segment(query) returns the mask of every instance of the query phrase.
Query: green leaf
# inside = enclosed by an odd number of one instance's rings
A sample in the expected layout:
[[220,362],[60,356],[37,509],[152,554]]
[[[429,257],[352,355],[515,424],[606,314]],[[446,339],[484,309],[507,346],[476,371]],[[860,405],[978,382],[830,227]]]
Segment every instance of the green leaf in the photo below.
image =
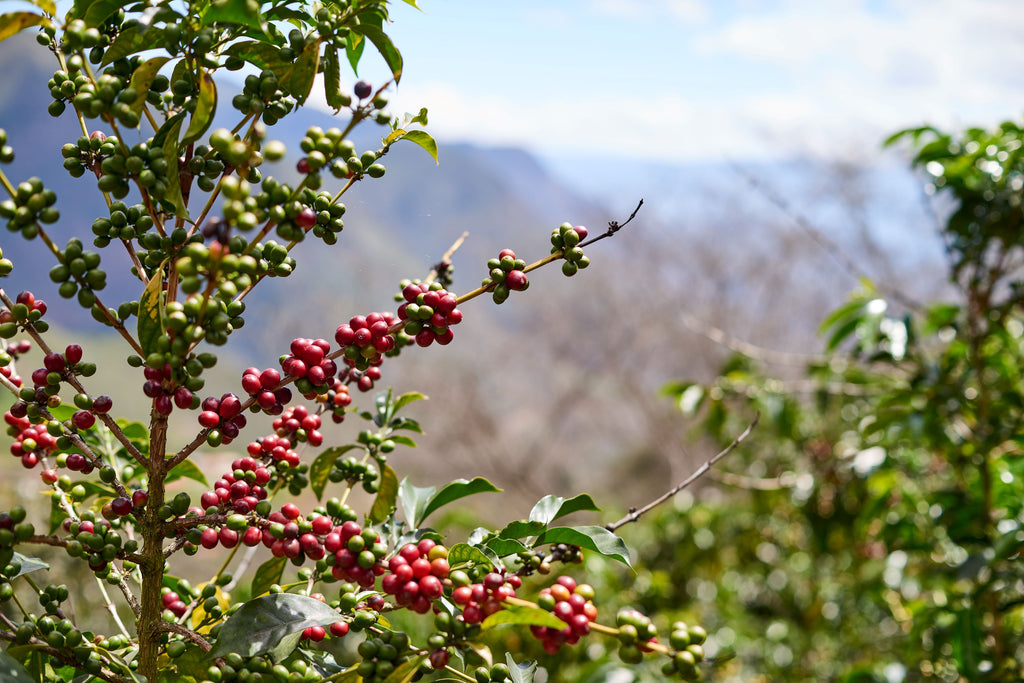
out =
[[0,651],[0,679],[7,683],[34,683],[32,678],[20,663],[5,651]]
[[166,177],[167,193],[164,198],[173,208],[175,216],[188,220],[189,216],[188,209],[183,197],[179,175],[179,166],[177,162],[179,155],[179,142],[178,138],[184,117],[184,111],[169,119],[163,125],[154,137],[154,144],[161,146],[164,151],[164,156],[168,161],[168,171]]
[[594,551],[630,566],[629,551],[622,539],[603,527],[597,526],[580,526],[578,527],[559,527],[549,528],[538,540],[536,545],[551,543],[565,543]]
[[0,41],[4,40],[16,34],[26,28],[39,25],[49,26],[51,23],[45,16],[29,12],[11,12],[0,15]]
[[393,419],[389,426],[392,430],[397,430],[402,429],[415,432],[416,433],[423,433],[422,429],[417,421],[410,418],[401,417]]
[[336,459],[345,453],[359,447],[354,444],[349,444],[344,446],[332,448],[325,451],[318,456],[310,466],[309,477],[311,487],[318,500],[322,499],[323,492],[329,482],[329,475],[333,468]]
[[436,487],[416,487],[406,478],[401,481],[399,492],[399,500],[407,522],[413,526],[419,526],[413,521],[422,518],[422,512],[425,508],[427,504],[436,491]]
[[297,58],[280,83],[284,91],[290,92],[300,105],[305,102],[311,91],[319,66],[321,41],[319,39],[306,44],[302,52]]
[[257,569],[251,583],[251,595],[255,597],[259,597],[268,592],[273,584],[279,584],[288,561],[286,556],[272,558],[261,564]]
[[338,54],[336,50],[329,48],[325,51],[324,58],[324,88],[325,96],[328,106],[337,111],[344,107],[346,103],[346,96],[341,92],[340,79],[340,66]]
[[180,142],[187,144],[196,140],[208,129],[211,124],[216,110],[217,100],[217,93],[216,86],[210,74],[204,70],[201,73],[198,99],[195,109],[192,114],[189,126]]
[[167,260],[165,259],[156,270],[140,297],[137,328],[138,341],[145,357],[156,350],[156,342],[163,333],[163,285],[162,276]]
[[133,25],[122,30],[105,51],[100,66],[105,66],[118,60],[142,51],[159,47],[164,40],[162,31],[146,31],[142,25]]
[[516,539],[539,535],[547,528],[547,524],[540,521],[530,521],[516,520],[506,525],[499,533],[499,537],[510,539]]
[[475,547],[465,543],[457,543],[449,549],[448,562],[453,567],[461,564],[468,563],[486,565],[496,567],[500,566],[500,559],[491,551],[485,547]]
[[371,41],[384,59],[394,78],[396,86],[399,82],[402,74],[403,62],[401,55],[382,28],[368,24],[361,23],[353,26],[352,30],[361,34]]
[[410,437],[403,435],[392,435],[387,438],[397,444],[408,446],[406,447],[416,448],[417,446],[416,442]]
[[408,140],[418,145],[430,154],[435,163],[438,164],[438,152],[437,143],[430,134],[424,131],[420,130],[407,131],[403,129],[399,129],[394,131],[384,138],[384,144],[389,145],[400,140]]
[[530,512],[529,520],[541,522],[546,525],[563,516],[580,511],[600,511],[589,494],[581,494],[568,500],[552,495],[546,496],[539,501]]
[[88,26],[101,26],[111,16],[126,4],[121,0],[95,0],[90,3],[82,18]]
[[520,540],[500,537],[494,537],[487,541],[484,545],[495,553],[499,557],[506,557],[510,555],[521,553],[529,550]]
[[259,3],[249,2],[245,0],[213,0],[203,14],[201,20],[201,26],[208,26],[216,22],[237,24],[260,30],[265,30],[266,23],[259,11],[260,7]]
[[374,524],[381,523],[394,513],[399,491],[399,483],[396,473],[390,466],[385,464],[381,468],[378,492],[368,515],[369,521]]
[[399,666],[394,669],[391,674],[384,679],[383,683],[408,683],[415,677],[418,672],[420,667],[429,655],[423,654],[408,659]]
[[233,652],[249,657],[269,651],[285,637],[311,626],[330,624],[339,619],[339,613],[325,604],[315,599],[290,593],[275,593],[253,599],[246,603],[222,625],[216,646],[207,656],[213,658]]
[[416,115],[412,116],[409,120],[409,123],[417,123],[424,126],[428,126],[428,112],[427,108],[423,107],[419,111]]
[[209,485],[202,470],[196,464],[189,460],[183,460],[170,471],[164,481],[167,483],[184,478],[190,479],[200,483],[209,489]]
[[146,95],[155,77],[159,71],[170,59],[169,57],[154,57],[144,62],[133,72],[130,83],[130,87],[140,94],[130,106],[133,111],[137,114],[141,112],[147,101]]
[[430,514],[439,508],[458,499],[471,495],[488,492],[502,492],[494,484],[481,477],[477,477],[470,481],[462,479],[451,482],[431,497],[413,523],[414,527],[419,527]]
[[533,661],[521,664],[517,664],[510,653],[506,653],[506,662],[512,683],[533,683],[537,668],[537,663]]
[[357,33],[350,33],[346,42],[346,56],[353,71],[353,73],[358,75],[358,65],[365,47],[366,41],[362,39],[361,35]]
[[393,413],[396,413],[406,406],[418,400],[425,400],[429,397],[421,393],[417,392],[409,392],[402,394],[395,399],[393,407]]
[[37,558],[33,558],[24,556],[16,552],[14,554],[14,559],[21,563],[21,568],[17,574],[13,577],[7,577],[10,579],[40,570],[47,570],[51,567],[48,564]]
[[488,616],[481,624],[482,630],[488,630],[497,626],[507,624],[532,625],[545,626],[556,629],[563,629],[567,624],[553,614],[539,607],[532,607],[508,605],[505,608]]

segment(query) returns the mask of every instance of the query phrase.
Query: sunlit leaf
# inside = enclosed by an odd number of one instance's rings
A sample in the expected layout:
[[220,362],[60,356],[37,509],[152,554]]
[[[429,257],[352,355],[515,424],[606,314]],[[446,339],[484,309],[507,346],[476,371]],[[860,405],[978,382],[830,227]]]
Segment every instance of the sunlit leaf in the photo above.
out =
[[192,114],[189,126],[182,138],[182,143],[186,144],[197,140],[211,125],[217,104],[217,89],[212,77],[207,71],[201,71],[197,104]]
[[385,464],[381,467],[378,492],[368,515],[369,522],[376,524],[382,522],[392,515],[396,508],[399,489],[399,483],[396,473],[390,466]]
[[539,607],[529,607],[514,605],[508,605],[503,609],[488,616],[481,624],[482,630],[488,630],[500,625],[511,624],[545,626],[556,629],[563,629],[567,624],[553,614]]
[[290,92],[300,105],[304,103],[311,91],[315,77],[319,67],[321,41],[319,39],[307,43],[291,67],[281,80],[282,89]]
[[424,394],[417,392],[409,392],[399,395],[394,401],[393,410],[394,414],[398,412],[406,406],[416,401],[422,400],[426,400],[428,397]]
[[208,26],[216,22],[221,23],[231,23],[250,27],[254,29],[263,30],[266,23],[260,13],[260,4],[251,0],[213,0],[201,17],[201,25]]
[[101,26],[110,17],[125,5],[123,0],[93,0],[89,5],[83,17],[82,17],[88,26]]
[[24,29],[33,26],[42,25],[47,26],[52,23],[44,16],[39,14],[28,12],[13,12],[0,15],[0,41],[4,40],[18,33]]
[[411,657],[397,667],[384,679],[382,683],[409,683],[416,675],[419,671],[421,665],[427,659],[427,655],[425,654]]
[[512,683],[533,683],[534,681],[537,668],[537,663],[532,661],[520,664],[516,663],[510,652],[506,654],[506,662]]
[[396,84],[400,81],[403,65],[402,57],[390,39],[380,27],[361,23],[352,27],[353,31],[360,33],[372,42],[385,61],[391,71]]
[[578,511],[600,511],[589,494],[580,494],[568,500],[552,495],[544,496],[532,509],[529,516],[530,521],[540,522],[546,525],[559,518]]
[[447,559],[449,563],[453,567],[464,563],[477,564],[497,567],[500,563],[500,559],[493,552],[484,547],[477,547],[464,543],[458,543],[451,547]]
[[164,41],[163,33],[159,31],[147,31],[138,25],[132,25],[123,29],[104,52],[101,66],[105,66],[118,60],[148,49],[159,47]]
[[477,477],[470,481],[460,479],[452,482],[445,486],[429,499],[413,522],[414,526],[418,527],[432,512],[449,503],[464,497],[480,493],[495,492],[502,492],[494,484],[481,477]]
[[155,77],[161,68],[168,62],[170,58],[161,56],[152,58],[142,63],[133,73],[129,86],[139,94],[134,101],[128,106],[137,114],[141,112],[147,102],[146,95]]
[[629,551],[622,539],[603,527],[597,526],[581,526],[577,527],[558,527],[550,528],[537,540],[537,545],[544,543],[563,543],[576,546],[594,551],[630,566]]
[[163,291],[162,272],[166,263],[166,259],[155,271],[153,276],[143,291],[139,302],[137,331],[139,343],[145,357],[155,351],[157,341],[163,333]]
[[167,483],[184,478],[190,479],[200,483],[209,489],[209,485],[202,470],[196,464],[190,460],[183,460],[174,467],[168,474],[165,481]]
[[349,451],[359,447],[353,444],[349,444],[344,446],[332,448],[325,451],[318,456],[310,466],[309,474],[310,486],[319,501],[321,500],[324,491],[329,481],[329,475],[333,468],[337,458]]

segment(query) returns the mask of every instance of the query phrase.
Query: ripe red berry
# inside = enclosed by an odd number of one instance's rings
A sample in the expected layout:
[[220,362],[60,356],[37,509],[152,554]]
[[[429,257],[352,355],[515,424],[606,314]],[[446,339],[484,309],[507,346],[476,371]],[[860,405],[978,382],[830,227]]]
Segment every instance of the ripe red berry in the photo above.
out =
[[288,503],[281,507],[281,511],[287,519],[294,520],[301,516],[301,512],[299,508],[293,503]]
[[132,503],[134,507],[143,507],[147,504],[148,500],[148,494],[146,490],[138,489],[132,492]]
[[83,358],[83,350],[81,346],[77,344],[71,344],[66,347],[64,354],[67,363],[73,365],[78,363]]
[[330,632],[332,636],[337,637],[342,637],[346,635],[349,631],[349,624],[346,622],[335,622],[330,625]]
[[92,409],[95,413],[104,414],[108,412],[112,407],[112,400],[109,396],[101,395],[93,399],[93,404]]
[[317,222],[317,213],[312,209],[306,206],[293,221],[300,227],[306,229],[313,227]]
[[80,410],[73,413],[72,420],[73,424],[79,429],[89,429],[95,422],[95,417],[92,412],[85,410]]
[[111,502],[111,508],[115,515],[121,517],[130,514],[134,506],[130,499],[123,497],[116,497]]

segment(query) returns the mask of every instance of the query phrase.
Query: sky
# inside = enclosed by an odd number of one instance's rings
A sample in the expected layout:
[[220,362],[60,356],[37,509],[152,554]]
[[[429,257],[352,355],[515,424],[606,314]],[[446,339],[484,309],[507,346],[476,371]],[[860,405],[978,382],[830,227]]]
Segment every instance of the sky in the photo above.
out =
[[[430,110],[430,131],[441,140],[521,146],[544,156],[571,153],[621,159],[675,162],[789,158],[797,155],[862,156],[895,129],[928,123],[942,126],[991,125],[1024,114],[1024,6],[1017,0],[523,0],[418,0],[420,11],[398,0],[393,4],[391,35],[406,60],[402,82],[391,103],[395,111]],[[380,81],[385,72],[378,62],[365,62],[359,75]]]

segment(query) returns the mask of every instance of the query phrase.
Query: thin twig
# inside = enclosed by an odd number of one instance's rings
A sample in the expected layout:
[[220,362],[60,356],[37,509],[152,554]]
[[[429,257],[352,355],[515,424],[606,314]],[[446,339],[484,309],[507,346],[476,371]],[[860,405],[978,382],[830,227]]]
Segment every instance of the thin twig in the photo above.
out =
[[637,521],[640,517],[666,501],[696,481],[709,471],[714,464],[734,450],[752,431],[758,422],[761,413],[757,413],[751,423],[724,449],[703,463],[693,474],[676,486],[641,508],[632,508],[626,516],[616,522],[608,524],[604,527],[609,531],[613,531],[629,523]]
[[633,220],[639,211],[645,201],[641,198],[636,207],[627,219],[620,224],[618,221],[609,221],[607,230],[603,233],[587,241],[582,242],[577,246],[582,247],[590,245],[608,237],[612,236],[619,230],[624,227]]
[[176,623],[161,622],[159,629],[165,631],[181,635],[197,645],[205,652],[209,652],[212,648],[211,644],[207,641],[198,633]]

